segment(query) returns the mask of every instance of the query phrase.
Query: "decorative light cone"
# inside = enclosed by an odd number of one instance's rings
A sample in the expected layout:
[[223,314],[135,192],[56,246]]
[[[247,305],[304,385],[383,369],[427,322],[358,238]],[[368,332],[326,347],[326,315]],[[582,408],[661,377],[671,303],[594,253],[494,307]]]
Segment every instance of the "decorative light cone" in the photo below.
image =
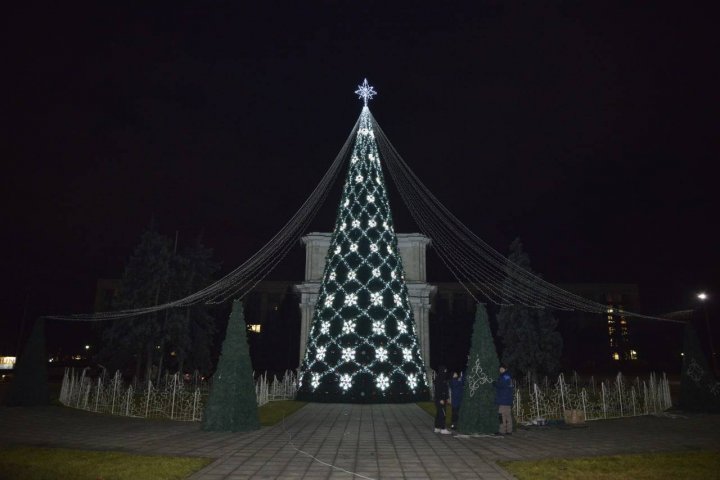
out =
[[379,155],[373,127],[373,120],[366,103],[376,93],[366,80],[356,93],[365,100],[334,229],[328,252],[325,269],[299,377],[298,399],[307,401],[361,403],[412,402],[429,399],[424,363],[419,352],[414,320],[410,304]]

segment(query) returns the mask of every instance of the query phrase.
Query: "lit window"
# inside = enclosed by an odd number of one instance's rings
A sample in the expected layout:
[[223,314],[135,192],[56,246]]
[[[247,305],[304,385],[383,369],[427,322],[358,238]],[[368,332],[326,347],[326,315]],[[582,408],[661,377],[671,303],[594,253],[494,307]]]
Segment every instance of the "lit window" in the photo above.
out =
[[249,324],[248,326],[248,330],[255,333],[261,333],[261,325],[259,324]]
[[630,358],[633,360],[637,360],[637,352],[634,350],[630,350]]
[[618,361],[620,360],[620,356],[618,352],[614,352],[612,355],[612,357],[614,360]]

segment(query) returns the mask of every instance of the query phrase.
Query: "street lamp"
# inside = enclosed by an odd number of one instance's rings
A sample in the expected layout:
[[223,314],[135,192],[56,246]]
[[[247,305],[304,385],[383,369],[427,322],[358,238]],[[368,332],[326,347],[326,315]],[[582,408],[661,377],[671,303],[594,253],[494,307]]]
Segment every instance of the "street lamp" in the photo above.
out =
[[718,371],[716,362],[714,344],[710,327],[709,317],[707,305],[706,301],[710,298],[705,291],[697,293],[696,297],[699,299],[703,306],[706,326],[710,349],[711,362],[711,367],[713,370],[713,374],[717,374]]

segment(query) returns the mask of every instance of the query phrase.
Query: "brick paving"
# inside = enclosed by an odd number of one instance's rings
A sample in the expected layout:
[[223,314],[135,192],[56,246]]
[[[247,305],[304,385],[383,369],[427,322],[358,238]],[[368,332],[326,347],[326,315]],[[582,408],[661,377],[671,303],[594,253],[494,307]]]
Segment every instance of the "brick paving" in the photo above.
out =
[[23,408],[0,408],[0,445],[23,444],[153,454],[210,457],[217,460],[189,478],[196,480],[285,479],[473,479],[504,479],[513,478],[497,465],[497,460],[509,460],[706,449],[720,450],[720,415],[651,416],[590,422],[585,428],[535,427],[517,430],[509,437],[471,437],[440,435],[432,433],[432,418],[415,405],[369,405],[309,404],[279,424],[249,433],[202,432],[197,423],[137,419],[96,414],[59,407]]

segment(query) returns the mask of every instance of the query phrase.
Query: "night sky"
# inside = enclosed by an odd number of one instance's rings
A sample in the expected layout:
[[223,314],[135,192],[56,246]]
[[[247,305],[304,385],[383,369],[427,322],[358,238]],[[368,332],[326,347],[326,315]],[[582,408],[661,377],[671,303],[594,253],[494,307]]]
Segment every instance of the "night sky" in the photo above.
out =
[[[719,105],[716,25],[708,11],[675,2],[521,2],[480,0],[465,8],[461,2],[389,6],[389,2],[145,2],[129,7],[125,2],[15,3],[2,12],[2,154],[3,284],[0,317],[5,347],[14,345],[22,316],[90,312],[97,278],[118,278],[140,235],[154,217],[162,232],[187,243],[201,233],[227,271],[242,263],[280,229],[315,187],[349,134],[363,103],[352,93],[366,76],[379,93],[369,106],[388,137],[426,186],[474,232],[505,254],[512,238],[521,236],[536,272],[557,283],[609,282],[639,284],[643,313],[652,314],[697,307],[693,294],[704,288],[711,296],[712,311],[720,304],[717,174]],[[390,191],[398,232],[417,231],[397,194]],[[299,245],[296,253],[273,278],[302,279],[302,253]],[[315,221],[313,230],[330,231],[340,190]],[[431,280],[447,277],[447,272],[430,270]]]

